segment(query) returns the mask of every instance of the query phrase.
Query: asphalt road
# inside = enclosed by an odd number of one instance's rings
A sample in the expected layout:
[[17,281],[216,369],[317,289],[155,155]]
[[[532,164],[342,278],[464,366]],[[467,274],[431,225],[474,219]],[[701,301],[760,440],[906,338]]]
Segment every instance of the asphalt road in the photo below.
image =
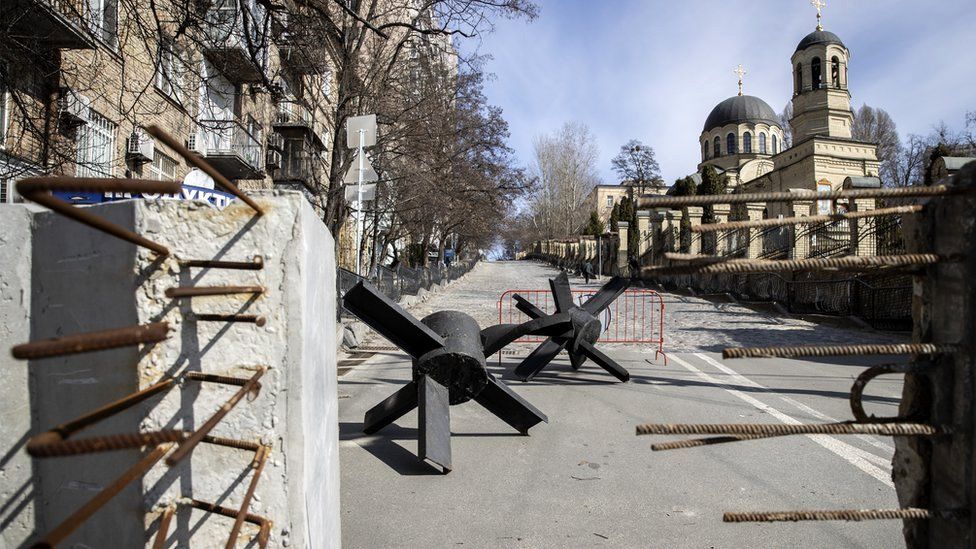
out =
[[[700,348],[670,354],[667,367],[645,348],[616,345],[600,346],[633,374],[630,383],[619,383],[591,364],[572,372],[565,353],[534,381],[525,384],[508,376],[520,357],[506,354],[501,366],[492,360],[491,371],[550,417],[523,437],[472,401],[451,409],[453,472],[444,475],[415,457],[417,416],[414,411],[372,437],[360,433],[364,412],[408,381],[411,365],[404,354],[380,351],[339,378],[343,538],[345,547],[476,547],[903,547],[900,521],[739,524],[722,523],[722,512],[898,507],[890,476],[893,442],[885,437],[805,436],[742,442],[655,453],[648,446],[669,437],[636,437],[633,430],[638,423],[811,423],[850,419],[848,394],[852,380],[866,365],[883,362],[884,358],[810,361],[770,359],[721,361],[714,338],[722,336],[720,314],[702,314],[699,322],[683,319],[674,325],[714,329],[699,333]],[[552,271],[531,263],[481,267],[415,311],[417,315],[451,305],[476,310],[514,276],[520,287],[539,286]],[[899,377],[887,376],[873,381],[865,398],[868,413],[894,415],[901,389]],[[795,338],[835,331],[847,340],[891,340],[890,335],[846,329],[801,326],[781,332],[776,340],[795,345]],[[669,296],[667,300],[686,305],[683,316],[724,309],[714,304]],[[767,338],[762,325],[800,322],[753,313],[757,338]],[[675,338],[695,342],[693,335],[675,333]],[[490,319],[490,306],[478,314]]]

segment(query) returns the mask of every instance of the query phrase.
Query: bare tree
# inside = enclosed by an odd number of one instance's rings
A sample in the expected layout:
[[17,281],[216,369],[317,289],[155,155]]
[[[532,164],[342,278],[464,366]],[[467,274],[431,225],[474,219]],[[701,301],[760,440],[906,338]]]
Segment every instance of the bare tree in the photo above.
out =
[[532,210],[537,223],[548,238],[572,234],[584,223],[587,213],[580,209],[581,202],[600,181],[597,173],[598,151],[594,137],[586,125],[574,122],[567,122],[554,134],[537,136],[534,143],[535,155],[534,174],[538,181],[538,187],[532,202]]
[[792,128],[790,121],[793,117],[793,108],[792,101],[788,101],[779,117],[780,126],[783,132],[783,144],[782,148],[785,150],[793,146],[793,139]]
[[901,146],[895,123],[888,113],[882,109],[869,106],[864,104],[857,110],[851,129],[852,137],[857,140],[877,145],[877,155],[881,164],[879,176],[885,182],[890,185],[895,182],[900,172],[898,165]]
[[636,194],[640,195],[644,194],[647,186],[658,187],[664,186],[660,173],[660,168],[656,160],[653,148],[644,144],[640,140],[632,139],[622,146],[619,153],[611,161],[613,169],[624,182],[633,186]]

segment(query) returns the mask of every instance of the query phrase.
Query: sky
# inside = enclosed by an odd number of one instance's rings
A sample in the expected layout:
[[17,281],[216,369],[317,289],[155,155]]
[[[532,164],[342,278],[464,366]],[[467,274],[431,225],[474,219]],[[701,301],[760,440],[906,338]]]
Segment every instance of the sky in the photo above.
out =
[[[502,108],[511,130],[510,142],[523,166],[532,166],[534,136],[554,132],[566,121],[582,122],[591,129],[600,150],[599,174],[606,184],[619,182],[609,163],[626,141],[635,137],[653,148],[667,184],[696,170],[700,152],[698,141],[705,118],[717,103],[737,93],[737,78],[732,71],[740,62],[746,69],[744,93],[760,97],[780,113],[792,94],[790,58],[798,42],[816,27],[816,10],[805,0],[536,0],[541,12],[536,21],[499,20],[494,32],[458,45],[463,52],[491,55],[485,70],[495,76],[485,85],[488,101]],[[823,21],[824,29],[836,33],[850,50],[849,85],[855,109],[864,103],[885,109],[893,117],[903,140],[909,133],[928,134],[939,121],[961,130],[966,112],[976,110],[976,0],[827,0]]]

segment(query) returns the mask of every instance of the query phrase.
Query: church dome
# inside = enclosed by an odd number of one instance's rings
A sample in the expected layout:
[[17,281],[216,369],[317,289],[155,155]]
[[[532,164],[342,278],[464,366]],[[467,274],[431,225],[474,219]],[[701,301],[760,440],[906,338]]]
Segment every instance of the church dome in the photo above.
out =
[[795,51],[800,51],[817,44],[834,44],[846,48],[846,47],[837,35],[831,32],[822,30],[816,30],[803,38],[799,43]]
[[774,110],[764,101],[758,97],[747,95],[732,96],[716,105],[707,118],[704,127],[704,132],[733,123],[749,122],[754,123],[764,123],[779,126],[779,119]]

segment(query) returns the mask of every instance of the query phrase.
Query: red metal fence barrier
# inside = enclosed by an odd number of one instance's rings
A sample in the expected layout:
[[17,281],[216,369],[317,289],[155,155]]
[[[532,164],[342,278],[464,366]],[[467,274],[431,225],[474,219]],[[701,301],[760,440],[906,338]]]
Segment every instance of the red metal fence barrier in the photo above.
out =
[[[665,305],[662,296],[656,291],[644,289],[631,289],[626,291],[609,307],[601,313],[599,319],[602,325],[602,330],[599,341],[605,343],[652,344],[657,346],[656,354],[663,354]],[[553,314],[556,309],[549,290],[520,290],[515,289],[505,291],[498,300],[498,323],[521,323],[532,319],[517,309],[512,296],[518,294],[548,314]],[[577,290],[572,291],[576,304],[581,304],[595,294],[595,290]],[[516,341],[525,343],[542,342],[547,338],[540,336],[526,336]]]

